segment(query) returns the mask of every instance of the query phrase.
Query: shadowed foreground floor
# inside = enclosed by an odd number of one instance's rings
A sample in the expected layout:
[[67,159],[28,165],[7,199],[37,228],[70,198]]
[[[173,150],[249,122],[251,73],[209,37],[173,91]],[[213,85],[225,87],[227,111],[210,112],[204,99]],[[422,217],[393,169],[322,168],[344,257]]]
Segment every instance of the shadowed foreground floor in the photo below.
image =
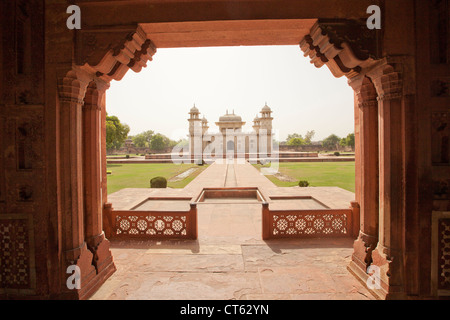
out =
[[[178,241],[112,242],[111,247],[117,271],[96,293],[91,299],[178,299],[182,300],[193,299],[284,299],[374,299],[365,287],[345,269],[351,260],[353,240],[349,238],[331,239],[292,239],[262,241],[261,204],[243,199],[221,199],[217,201],[198,203],[198,241]],[[227,165],[214,163],[183,189],[124,189],[108,197],[116,209],[128,210],[148,197],[155,194],[174,195],[184,194],[194,197],[205,187],[244,186],[256,186],[267,195],[310,195],[324,203],[330,208],[347,208],[354,197],[353,193],[337,188],[278,188],[248,163]],[[279,209],[298,208],[303,205],[305,209],[314,204],[304,200],[302,204],[294,201],[282,201],[270,205]],[[168,206],[173,209],[175,204],[162,204],[158,202],[151,206]]]
[[199,241],[181,241],[113,242],[111,250],[118,270],[97,292],[91,299],[159,299],[163,300],[176,299],[268,299],[373,299],[368,290],[349,273],[346,268],[350,261],[353,240],[347,238],[335,239],[305,239],[261,241],[261,210],[258,204],[204,204],[199,206]]

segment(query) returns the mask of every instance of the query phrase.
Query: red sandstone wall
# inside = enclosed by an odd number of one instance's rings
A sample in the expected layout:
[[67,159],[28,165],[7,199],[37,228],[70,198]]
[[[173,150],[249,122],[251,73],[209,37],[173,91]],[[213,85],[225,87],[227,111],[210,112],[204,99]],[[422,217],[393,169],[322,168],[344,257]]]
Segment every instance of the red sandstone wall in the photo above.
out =
[[[56,258],[57,230],[50,220],[48,209],[49,192],[48,187],[48,172],[46,148],[44,78],[45,71],[44,58],[44,1],[30,0],[28,1],[1,1],[0,6],[0,33],[2,42],[0,46],[0,225],[0,237],[2,241],[0,252],[1,269],[0,296],[11,295],[48,295],[49,280],[47,276],[48,268]],[[7,252],[12,255],[8,259],[5,255]],[[46,252],[52,252],[52,256],[48,257]]]
[[11,242],[11,252],[21,258],[8,263],[11,271],[3,271],[0,296],[24,295],[46,297],[61,297],[65,273],[62,255],[64,236],[80,230],[69,230],[61,221],[61,217],[71,212],[72,202],[67,201],[71,183],[62,173],[71,173],[71,163],[62,163],[61,140],[60,110],[57,101],[57,81],[70,70],[74,61],[81,62],[86,56],[93,61],[103,56],[110,43],[118,43],[128,31],[104,34],[103,27],[112,25],[127,29],[136,22],[198,21],[207,20],[309,18],[361,18],[369,4],[381,3],[385,20],[382,43],[383,56],[407,56],[404,80],[409,93],[401,105],[402,147],[398,153],[402,166],[395,173],[402,179],[404,188],[399,192],[401,201],[400,213],[392,224],[399,227],[397,234],[401,237],[400,253],[404,262],[400,280],[406,293],[414,297],[428,297],[434,294],[431,290],[431,226],[432,210],[450,210],[449,129],[449,95],[448,86],[449,64],[448,33],[443,30],[449,9],[438,5],[447,2],[413,0],[381,1],[348,0],[336,2],[337,6],[329,6],[327,1],[285,1],[283,8],[275,1],[268,1],[261,5],[260,1],[210,2],[155,3],[150,14],[144,4],[136,3],[137,7],[129,6],[126,1],[115,4],[91,1],[79,1],[84,13],[83,28],[74,42],[73,33],[65,28],[67,1],[11,0],[0,3],[0,136],[0,235]]

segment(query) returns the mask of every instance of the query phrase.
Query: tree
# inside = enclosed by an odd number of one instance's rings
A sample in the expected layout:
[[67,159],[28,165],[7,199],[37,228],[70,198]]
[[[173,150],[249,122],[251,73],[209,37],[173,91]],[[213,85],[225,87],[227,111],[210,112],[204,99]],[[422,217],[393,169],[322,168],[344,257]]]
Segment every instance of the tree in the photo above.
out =
[[295,133],[291,134],[290,133],[287,137],[286,142],[289,143],[289,141],[295,138],[298,138],[303,140],[303,139],[302,135]]
[[352,134],[348,134],[347,137],[341,139],[340,144],[341,146],[346,147],[351,147],[352,150],[354,150],[355,144],[355,137],[354,133],[350,133]]
[[310,145],[311,143],[311,141],[315,134],[315,130],[313,130],[307,131],[307,132],[304,139],[301,134],[296,133],[290,134],[287,136],[286,143],[288,145],[293,145],[297,146],[302,145]]
[[106,146],[107,150],[119,149],[127,138],[128,134],[130,130],[129,126],[121,123],[119,119],[115,116],[110,116],[106,115]]
[[305,136],[305,144],[310,145],[312,140],[313,139],[315,135],[315,131],[313,130],[309,131],[308,130]]
[[182,147],[188,147],[189,145],[189,140],[187,139],[181,139],[177,141],[176,144],[177,146]]
[[334,134],[332,134],[326,138],[322,141],[322,145],[324,148],[333,150],[333,149],[337,150],[339,146],[339,144],[341,140],[339,137]]
[[300,146],[305,144],[305,143],[304,139],[300,138],[292,138],[288,141],[287,145],[294,146]]
[[133,137],[133,142],[136,147],[141,147],[141,148],[145,147],[149,147],[153,134],[154,136],[154,131],[150,130],[148,130],[146,131],[141,133]]
[[158,133],[154,135],[153,136],[150,143],[150,145],[151,149],[156,150],[162,150],[167,146],[166,142],[167,143],[166,137],[159,133]]
[[178,142],[170,139],[169,138],[164,136],[165,140],[166,146],[173,148],[174,147],[178,144]]
[[347,139],[346,143],[347,141],[347,146],[351,147],[352,150],[354,150],[355,146],[355,134],[353,133],[351,133],[347,136],[346,141]]

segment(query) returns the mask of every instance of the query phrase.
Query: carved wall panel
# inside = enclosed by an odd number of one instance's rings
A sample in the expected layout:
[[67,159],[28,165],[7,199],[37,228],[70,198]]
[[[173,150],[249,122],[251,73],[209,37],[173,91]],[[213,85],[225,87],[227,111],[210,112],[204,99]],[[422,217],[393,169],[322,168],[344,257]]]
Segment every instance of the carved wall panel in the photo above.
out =
[[14,18],[11,14],[14,10],[15,5],[14,1],[3,1],[0,3],[1,7],[0,14],[1,20],[4,24],[2,26],[2,65],[2,74],[0,90],[1,94],[0,99],[0,103],[9,104],[13,104],[14,102],[15,69],[15,52],[14,45],[15,41],[14,30]]
[[21,107],[17,106],[16,110],[12,110],[5,112],[6,122],[5,142],[8,151],[7,156],[6,165],[8,169],[14,169],[20,171],[25,171],[33,169],[40,169],[44,167],[43,155],[44,149],[44,133],[43,106],[39,106]]
[[450,54],[449,45],[450,29],[449,25],[450,9],[449,0],[432,0],[431,10],[430,41],[430,51],[431,63],[436,64],[446,64],[450,62]]
[[450,164],[450,125],[449,121],[450,117],[450,112],[443,112],[437,111],[432,113],[432,139],[431,143],[433,168],[433,206],[434,210],[450,210],[450,172],[449,168]]
[[44,136],[43,106],[16,106],[12,108],[0,110],[0,115],[1,119],[0,129],[2,133],[1,142],[3,151],[0,163],[2,169],[0,175],[3,179],[0,180],[0,200],[5,201],[7,213],[20,212],[39,212],[39,208],[44,202],[45,182],[44,157],[43,152],[45,151]]
[[439,219],[438,226],[438,236],[439,234],[438,243],[438,255],[439,259],[438,264],[438,289],[450,290],[450,219]]
[[433,181],[433,191],[434,199],[437,200],[450,200],[450,179],[440,178],[442,179],[437,179]]
[[2,58],[3,74],[3,79],[0,80],[5,85],[1,87],[8,89],[0,92],[0,103],[4,103],[11,106],[18,105],[35,105],[44,103],[44,50],[43,45],[44,41],[43,12],[43,2],[35,0],[17,0],[13,1],[5,1],[2,19],[7,27],[3,31],[3,54]]
[[450,112],[434,112],[432,116],[432,160],[434,164],[450,164],[450,122],[449,124],[450,116]]
[[450,79],[438,79],[431,82],[431,89],[432,97],[445,98],[446,98],[450,97],[450,93],[449,89],[450,85]]
[[[5,194],[6,190],[5,181],[5,174],[4,159],[4,155],[2,151],[0,154],[0,204],[5,201],[6,196]],[[0,150],[4,151],[4,145],[3,141],[5,136],[4,128],[5,122],[6,121],[5,117],[0,116]],[[0,209],[0,214],[2,213]]]
[[434,211],[432,215],[432,251],[431,249],[432,273],[431,275],[432,279],[432,290],[434,295],[441,296],[450,296],[450,211]]
[[3,250],[0,250],[0,294],[9,293],[19,293],[30,294],[34,292],[36,279],[35,272],[33,226],[32,221],[28,215],[2,215],[0,218],[0,246]]

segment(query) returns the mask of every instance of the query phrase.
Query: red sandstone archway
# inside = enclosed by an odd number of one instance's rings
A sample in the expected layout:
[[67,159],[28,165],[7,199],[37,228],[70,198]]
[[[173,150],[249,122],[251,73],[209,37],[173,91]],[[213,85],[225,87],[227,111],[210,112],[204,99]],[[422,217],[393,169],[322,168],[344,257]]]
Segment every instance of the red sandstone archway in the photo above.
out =
[[[408,102],[402,82],[406,60],[402,58],[380,58],[374,49],[371,54],[355,49],[361,43],[348,41],[348,33],[362,25],[349,21],[326,23],[315,20],[270,20],[264,21],[239,21],[151,24],[140,24],[135,31],[120,37],[115,33],[103,40],[107,43],[119,43],[101,55],[102,50],[88,48],[86,41],[95,41],[95,36],[84,31],[79,35],[81,44],[77,57],[77,64],[61,79],[58,92],[58,100],[62,111],[61,116],[61,141],[68,141],[61,148],[61,162],[72,164],[63,172],[68,191],[62,195],[65,211],[62,218],[66,232],[63,236],[67,264],[76,264],[80,266],[87,284],[79,293],[79,297],[88,297],[114,270],[108,243],[103,234],[102,213],[111,209],[106,197],[106,171],[105,128],[98,125],[105,122],[105,93],[111,80],[121,80],[129,68],[138,73],[156,52],[157,42],[165,47],[213,45],[260,44],[292,44],[294,40],[317,68],[326,65],[335,77],[347,76],[355,93],[356,179],[356,201],[352,206],[360,206],[361,215],[360,234],[355,243],[355,249],[350,270],[364,281],[367,277],[366,268],[373,264],[381,267],[383,289],[376,293],[383,297],[394,292],[402,282],[401,257],[395,253],[403,247],[402,238],[398,231],[402,229],[402,201],[391,202],[392,197],[401,197],[401,160],[397,157],[402,145],[402,135],[396,121],[401,117],[400,111]],[[179,35],[187,31],[192,31],[191,38]],[[278,30],[268,37],[267,30]]]
[[[81,6],[82,18],[81,30],[68,30],[66,26],[68,0],[0,0],[0,76],[0,232],[1,242],[8,241],[9,250],[1,250],[0,297],[5,298],[86,298],[110,274],[107,244],[98,233],[98,219],[85,209],[109,210],[105,191],[96,192],[99,182],[89,194],[84,187],[86,170],[94,172],[98,162],[89,169],[83,155],[86,124],[96,117],[94,107],[82,108],[89,99],[104,108],[104,85],[130,68],[138,69],[140,61],[132,60],[147,39],[152,39],[154,47],[263,44],[299,44],[304,37],[313,62],[318,66],[325,64],[337,75],[346,74],[355,92],[355,128],[357,148],[356,197],[355,208],[361,206],[360,238],[355,244],[352,270],[362,279],[367,276],[363,267],[370,263],[381,266],[383,281],[382,297],[424,299],[450,295],[449,265],[448,261],[449,241],[450,178],[448,141],[450,136],[448,75],[450,71],[449,24],[449,1],[396,0],[285,0],[281,3],[277,0],[76,0],[70,2]],[[91,278],[80,291],[67,291],[67,265],[75,263],[86,267],[86,276]],[[382,12],[382,30],[358,29],[355,23],[368,17],[366,10],[371,5],[379,5]],[[342,45],[343,38],[362,63],[355,67],[345,54],[349,49]],[[318,17],[329,26],[312,37],[311,29]],[[91,195],[101,196],[101,207],[83,200]],[[377,211],[379,231],[374,231],[375,218],[370,216]],[[87,99],[84,95],[89,91],[101,98]],[[378,128],[378,148],[374,143],[374,129]],[[378,153],[378,169],[374,169],[373,156]],[[101,176],[106,165],[104,157],[101,161]],[[301,27],[301,22],[311,20],[313,24]],[[373,125],[375,116],[379,126]],[[359,56],[365,52],[371,57]]]

